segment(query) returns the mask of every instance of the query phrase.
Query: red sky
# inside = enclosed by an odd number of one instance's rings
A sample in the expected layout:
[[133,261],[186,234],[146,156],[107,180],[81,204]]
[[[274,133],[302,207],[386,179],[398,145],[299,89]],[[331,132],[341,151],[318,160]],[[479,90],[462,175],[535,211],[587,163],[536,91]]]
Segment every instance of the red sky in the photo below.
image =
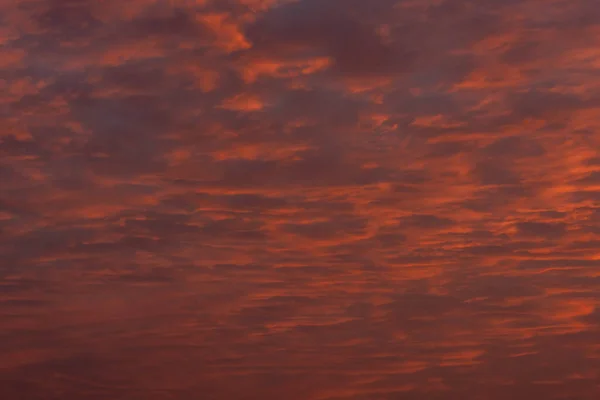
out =
[[600,8],[595,0],[0,0],[0,397],[4,399],[399,400],[592,400],[600,397]]

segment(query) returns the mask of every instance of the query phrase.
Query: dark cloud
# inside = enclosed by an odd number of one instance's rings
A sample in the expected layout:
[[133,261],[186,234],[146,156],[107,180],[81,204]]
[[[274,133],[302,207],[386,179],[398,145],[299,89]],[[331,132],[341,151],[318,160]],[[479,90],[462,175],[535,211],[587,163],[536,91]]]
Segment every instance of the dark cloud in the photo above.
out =
[[409,217],[402,218],[400,222],[401,225],[406,225],[409,227],[414,227],[428,229],[442,229],[450,227],[456,223],[452,219],[448,218],[440,217],[433,215],[420,214],[416,214]]
[[334,61],[333,72],[342,76],[355,76],[362,77],[398,74],[406,71],[414,59],[414,55],[404,49],[385,43],[384,39],[377,33],[375,24],[364,22],[359,13],[352,15],[350,6],[337,1],[316,2],[303,0],[299,2],[293,2],[276,8],[262,16],[247,32],[257,51],[283,59],[300,56],[307,51],[331,57]]
[[517,231],[521,235],[527,237],[542,237],[550,239],[553,238],[560,238],[567,233],[567,225],[564,223],[555,223],[533,222],[520,222],[516,224]]
[[519,175],[503,162],[497,159],[490,160],[482,161],[476,164],[473,170],[473,175],[480,180],[481,184],[488,185],[517,185],[520,183],[520,179]]
[[303,223],[291,224],[292,223],[285,224],[284,231],[313,240],[324,239],[338,239],[345,236],[358,236],[364,234],[367,223],[367,219],[358,218],[351,216],[337,215],[322,222]]

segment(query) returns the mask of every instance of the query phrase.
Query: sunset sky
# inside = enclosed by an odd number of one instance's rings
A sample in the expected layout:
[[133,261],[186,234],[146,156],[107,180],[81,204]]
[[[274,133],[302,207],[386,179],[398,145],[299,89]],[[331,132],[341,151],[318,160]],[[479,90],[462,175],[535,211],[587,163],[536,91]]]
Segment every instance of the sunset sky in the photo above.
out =
[[600,1],[585,0],[0,0],[0,399],[18,400],[598,400],[600,391]]

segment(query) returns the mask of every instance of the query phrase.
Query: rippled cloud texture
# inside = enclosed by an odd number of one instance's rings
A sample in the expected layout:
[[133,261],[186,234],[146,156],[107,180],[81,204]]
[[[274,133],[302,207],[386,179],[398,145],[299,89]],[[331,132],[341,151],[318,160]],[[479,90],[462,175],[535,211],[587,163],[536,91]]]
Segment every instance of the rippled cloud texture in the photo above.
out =
[[167,399],[412,400],[597,399],[600,394],[600,6],[593,0],[172,0],[0,0],[0,393],[4,399]]

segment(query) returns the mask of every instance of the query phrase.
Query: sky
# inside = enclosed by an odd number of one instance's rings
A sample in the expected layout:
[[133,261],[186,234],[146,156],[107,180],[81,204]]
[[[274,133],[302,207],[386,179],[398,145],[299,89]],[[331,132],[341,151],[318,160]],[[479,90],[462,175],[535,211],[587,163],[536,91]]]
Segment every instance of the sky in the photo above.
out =
[[0,0],[0,398],[28,400],[97,399],[126,400],[463,400],[593,400],[600,393],[600,6],[593,0]]

